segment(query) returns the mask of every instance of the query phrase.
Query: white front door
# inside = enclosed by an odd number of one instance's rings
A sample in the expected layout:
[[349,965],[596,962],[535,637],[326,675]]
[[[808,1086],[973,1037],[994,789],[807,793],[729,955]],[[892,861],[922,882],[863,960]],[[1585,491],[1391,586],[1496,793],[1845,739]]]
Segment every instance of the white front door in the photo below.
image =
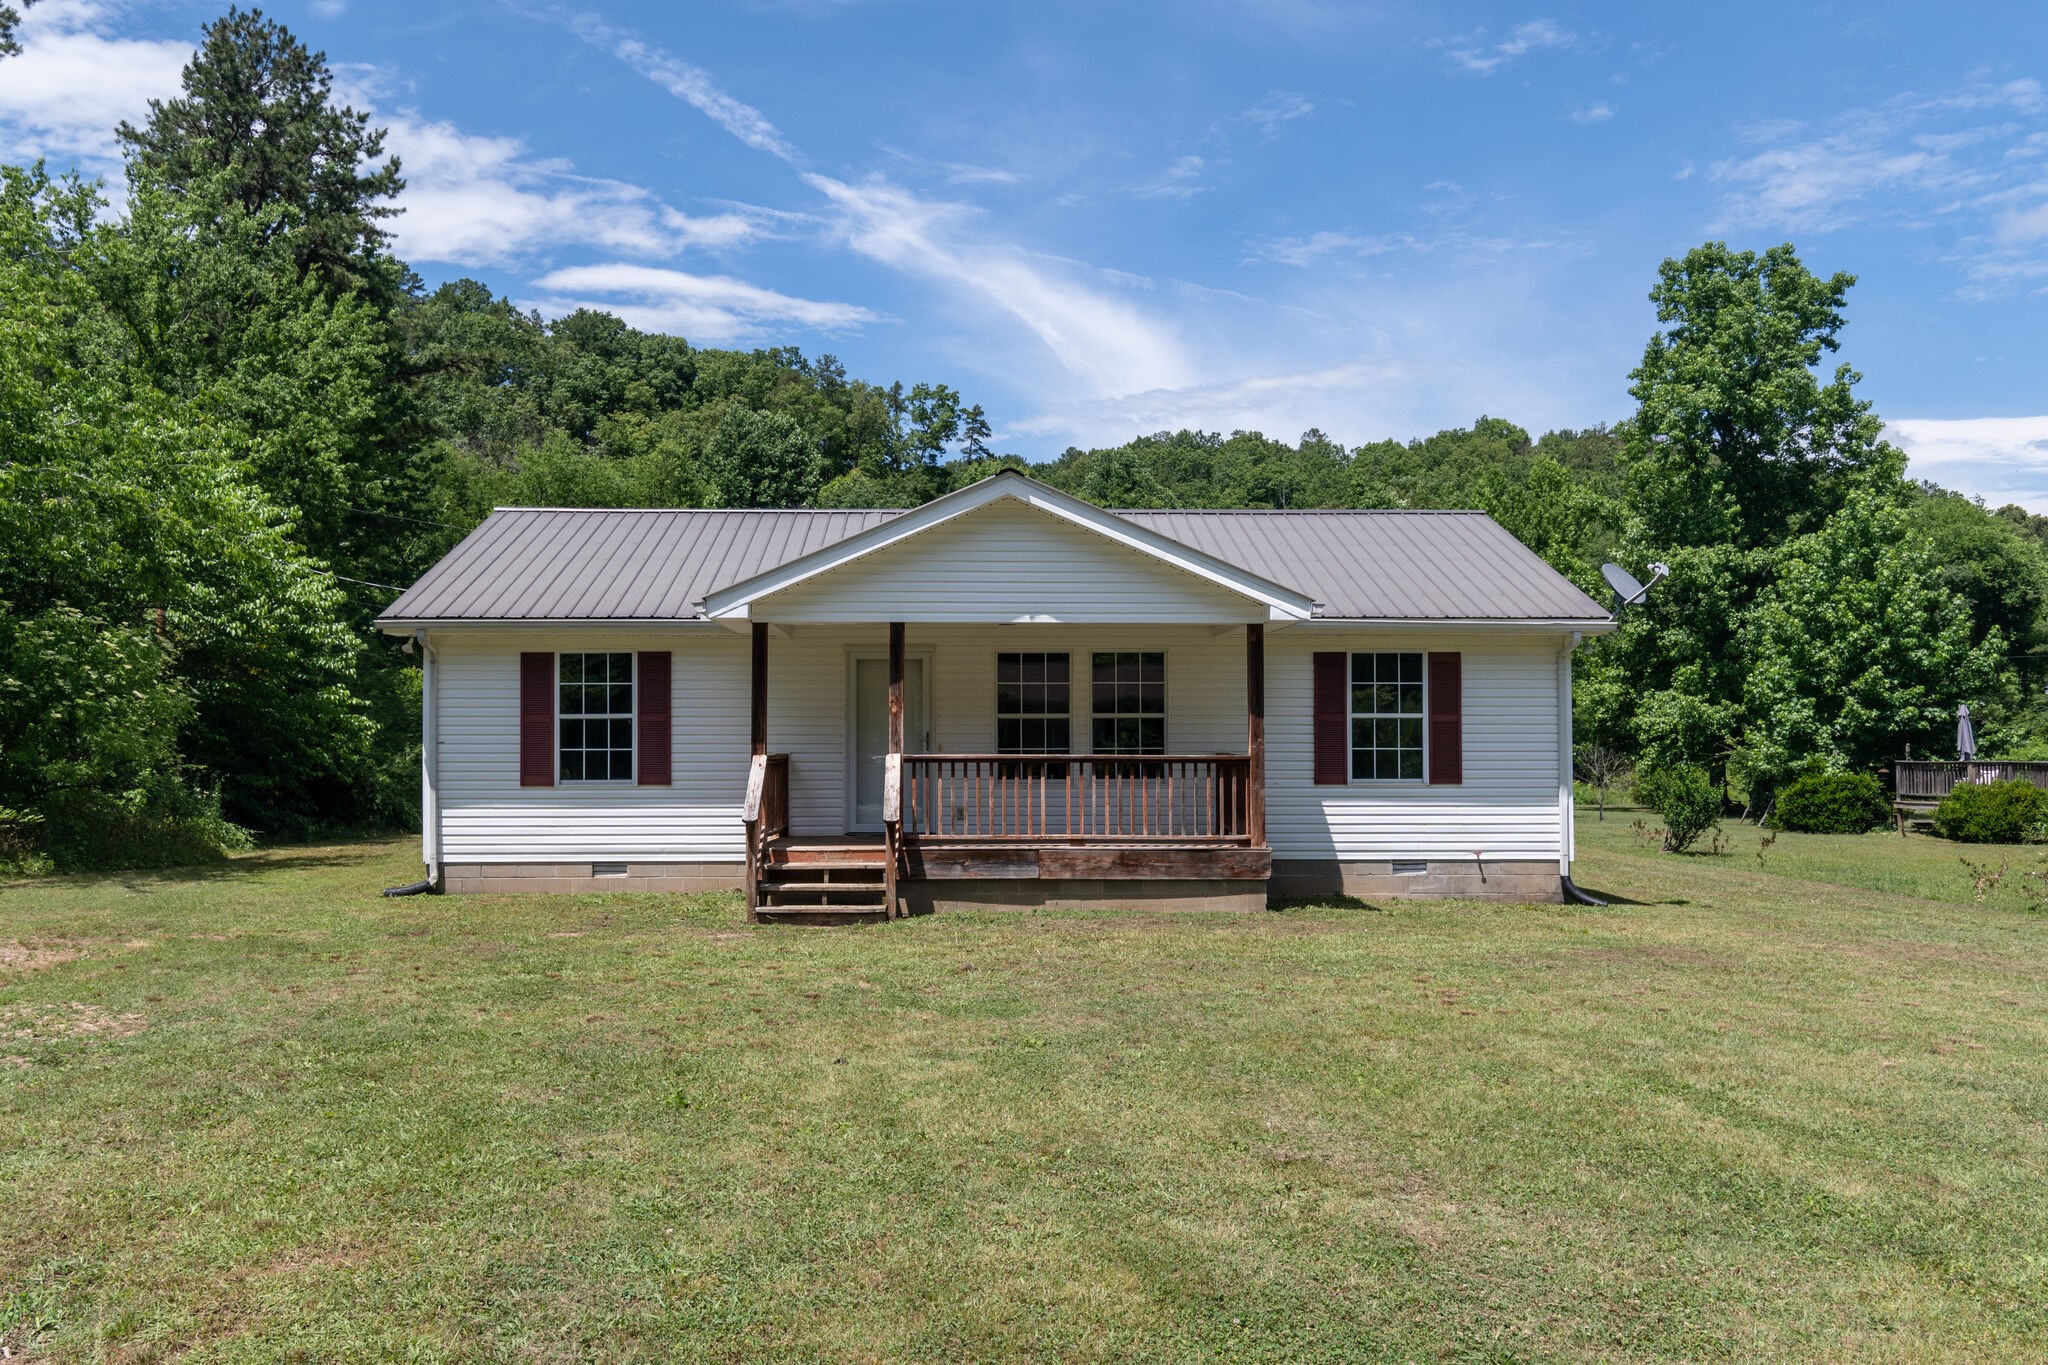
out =
[[[888,659],[886,654],[856,653],[849,658],[848,832],[881,831],[886,756],[888,751]],[[926,683],[928,659],[923,655],[906,655],[904,663],[905,743],[908,752],[929,751],[929,713]]]

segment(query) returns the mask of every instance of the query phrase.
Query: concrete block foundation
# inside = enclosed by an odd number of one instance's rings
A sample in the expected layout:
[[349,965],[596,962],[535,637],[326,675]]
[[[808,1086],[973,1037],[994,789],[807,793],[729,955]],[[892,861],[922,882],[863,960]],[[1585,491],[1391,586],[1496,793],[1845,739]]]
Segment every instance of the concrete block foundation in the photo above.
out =
[[686,893],[742,889],[745,869],[738,863],[712,862],[625,862],[623,874],[597,875],[592,869],[603,864],[581,861],[550,863],[451,863],[444,865],[442,890],[449,894],[580,893],[619,891]]
[[1343,895],[1362,899],[1441,898],[1448,897],[1517,903],[1555,903],[1563,900],[1560,870],[1555,860],[1417,860],[1421,870],[1397,869],[1393,861],[1349,861],[1333,859],[1276,859],[1268,891],[1274,900],[1310,899]]

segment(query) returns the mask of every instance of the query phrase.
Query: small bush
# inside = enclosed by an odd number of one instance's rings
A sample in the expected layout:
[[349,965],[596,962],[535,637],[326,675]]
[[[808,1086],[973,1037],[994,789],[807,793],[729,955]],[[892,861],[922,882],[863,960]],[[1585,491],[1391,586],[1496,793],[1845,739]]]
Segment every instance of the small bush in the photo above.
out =
[[1722,792],[1705,768],[1692,764],[1680,764],[1640,774],[1635,785],[1636,798],[1655,811],[1663,820],[1665,827],[1663,846],[1666,851],[1683,852],[1708,831],[1717,827],[1722,809]]
[[1960,784],[1941,802],[1934,815],[1934,830],[1939,836],[1959,842],[1976,843],[2015,843],[2041,837],[2048,825],[2048,793],[2023,780]]
[[1775,828],[1800,832],[1835,834],[1860,834],[1885,825],[1891,814],[1882,786],[1871,774],[1843,772],[1815,772],[1799,778],[1778,792],[1770,824]]

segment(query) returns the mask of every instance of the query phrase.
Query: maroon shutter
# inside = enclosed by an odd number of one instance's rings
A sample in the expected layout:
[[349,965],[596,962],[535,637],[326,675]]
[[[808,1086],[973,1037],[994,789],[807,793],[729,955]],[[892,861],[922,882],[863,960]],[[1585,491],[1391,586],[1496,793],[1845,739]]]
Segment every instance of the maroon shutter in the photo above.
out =
[[671,785],[671,653],[667,651],[643,651],[638,654],[636,699],[637,715],[637,785]]
[[1313,659],[1313,717],[1314,783],[1318,785],[1341,785],[1348,782],[1350,763],[1350,662],[1347,652],[1314,652]]
[[1429,785],[1456,785],[1462,783],[1462,664],[1459,652],[1432,652],[1427,655],[1427,734]]
[[555,724],[556,664],[553,652],[521,652],[520,663],[519,770],[521,787],[554,786],[556,767]]

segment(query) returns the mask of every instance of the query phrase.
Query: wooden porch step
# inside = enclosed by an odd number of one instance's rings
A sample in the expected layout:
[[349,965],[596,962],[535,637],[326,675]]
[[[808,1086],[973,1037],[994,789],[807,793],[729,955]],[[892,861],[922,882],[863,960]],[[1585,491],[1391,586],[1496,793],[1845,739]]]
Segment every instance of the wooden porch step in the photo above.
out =
[[880,894],[886,890],[886,883],[882,880],[846,881],[842,880],[820,881],[802,881],[775,879],[765,879],[761,884],[764,891],[775,893],[796,892],[811,893],[834,892],[869,892]]
[[847,918],[886,918],[886,908],[878,903],[847,904],[819,903],[800,905],[764,904],[757,908],[757,915],[769,917],[812,918],[834,917]]
[[770,843],[766,851],[765,866],[772,868],[847,868],[880,869],[886,864],[886,852],[882,841],[878,838],[873,840],[802,840],[782,839]]

